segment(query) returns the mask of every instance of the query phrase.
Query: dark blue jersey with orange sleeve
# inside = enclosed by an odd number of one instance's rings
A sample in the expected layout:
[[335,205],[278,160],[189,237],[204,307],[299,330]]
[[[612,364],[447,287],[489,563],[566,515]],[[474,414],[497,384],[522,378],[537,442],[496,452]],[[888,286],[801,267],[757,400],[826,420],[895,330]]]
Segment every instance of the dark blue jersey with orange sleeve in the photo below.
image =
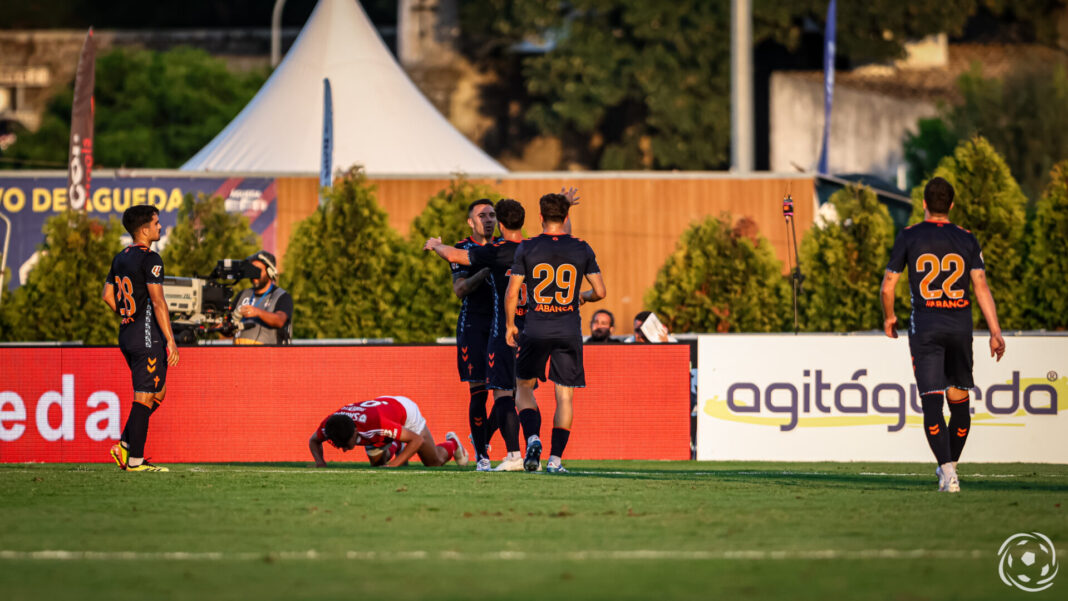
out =
[[950,222],[929,220],[904,228],[895,241],[886,271],[901,273],[907,268],[912,306],[912,327],[936,328],[943,327],[954,330],[972,329],[972,318],[970,293],[971,271],[986,269],[978,240],[972,233]]
[[160,255],[145,246],[131,245],[119,252],[114,258],[105,282],[113,285],[116,304],[121,318],[119,333],[120,345],[150,348],[162,339],[162,331],[156,322],[150,297],[148,293],[147,284],[163,284],[164,276],[164,266]]
[[[520,244],[518,242],[501,239],[493,243],[468,249],[468,255],[472,270],[476,271],[484,267],[489,267],[491,270],[489,278],[495,295],[495,306],[503,311],[504,301],[516,252]],[[525,312],[525,306],[517,306],[517,321]]]
[[524,330],[530,336],[548,338],[556,337],[581,336],[580,295],[583,280],[587,275],[600,273],[593,250],[585,241],[566,234],[542,234],[522,242],[517,249],[511,275],[523,275],[527,293],[527,309]]

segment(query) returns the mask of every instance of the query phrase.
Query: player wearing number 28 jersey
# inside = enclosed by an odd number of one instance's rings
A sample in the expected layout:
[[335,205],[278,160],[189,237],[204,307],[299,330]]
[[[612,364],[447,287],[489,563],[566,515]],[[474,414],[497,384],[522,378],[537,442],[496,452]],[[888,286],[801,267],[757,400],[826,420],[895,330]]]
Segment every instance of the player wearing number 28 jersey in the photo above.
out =
[[149,205],[139,205],[125,210],[122,223],[133,238],[133,244],[121,251],[114,257],[102,291],[102,300],[120,317],[119,347],[131,371],[134,393],[134,401],[119,443],[112,447],[111,456],[121,468],[128,471],[168,471],[143,460],[149,418],[165,398],[167,368],[178,363],[178,352],[170,324],[168,309],[162,288],[164,274],[162,258],[148,246],[160,239],[161,229],[156,208]]
[[[989,328],[991,355],[1000,359],[1004,352],[1005,344],[1000,332],[994,301],[986,281],[984,260],[976,237],[970,232],[951,223],[947,216],[953,204],[954,190],[945,179],[936,177],[926,185],[924,193],[925,221],[906,228],[900,233],[893,247],[881,290],[885,333],[895,339],[894,291],[901,273],[907,268],[912,308],[909,341],[916,381],[923,405],[925,433],[939,466],[940,491],[959,492],[956,466],[969,432],[971,419],[968,391],[973,387],[972,318],[970,287],[974,286],[976,299]],[[949,402],[951,418],[947,427],[943,413],[943,401]]]

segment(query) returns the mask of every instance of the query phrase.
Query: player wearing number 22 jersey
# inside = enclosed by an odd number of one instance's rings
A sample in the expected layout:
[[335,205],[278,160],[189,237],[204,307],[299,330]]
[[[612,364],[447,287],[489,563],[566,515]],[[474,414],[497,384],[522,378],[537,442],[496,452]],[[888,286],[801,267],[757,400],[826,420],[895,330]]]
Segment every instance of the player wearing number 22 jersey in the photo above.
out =
[[[973,387],[972,320],[971,286],[989,328],[991,354],[1000,360],[1004,350],[994,302],[986,281],[984,260],[978,241],[972,233],[950,222],[947,216],[953,204],[954,190],[947,180],[935,177],[924,188],[925,221],[906,228],[899,235],[893,247],[881,290],[885,333],[895,338],[894,290],[901,273],[907,269],[912,308],[909,332],[909,343],[918,391],[921,395],[926,437],[938,463],[939,489],[948,492],[958,492],[960,488],[956,467],[970,429],[970,401],[968,391]],[[944,401],[949,403],[951,418],[947,426],[943,412]]]

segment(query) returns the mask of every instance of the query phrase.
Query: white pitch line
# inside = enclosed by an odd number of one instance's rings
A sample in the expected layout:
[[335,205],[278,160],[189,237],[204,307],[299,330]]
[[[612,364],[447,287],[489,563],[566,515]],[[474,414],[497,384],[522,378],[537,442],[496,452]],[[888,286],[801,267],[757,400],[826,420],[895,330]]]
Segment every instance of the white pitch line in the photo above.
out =
[[[395,561],[432,559],[463,562],[478,561],[540,561],[556,560],[579,561],[704,561],[727,560],[764,561],[799,560],[894,560],[923,559],[992,559],[997,556],[995,550],[940,550],[918,549],[907,550],[891,549],[843,550],[824,549],[820,550],[734,550],[702,551],[640,550],[595,550],[552,553],[547,552],[504,551],[473,553],[450,551],[408,551],[392,552],[370,551],[320,552],[315,550],[266,552],[132,552],[49,550],[26,551],[0,550],[0,560],[91,561],[252,561],[268,560],[333,561],[347,560]],[[1065,550],[1057,550],[1057,556],[1065,556]]]
[[[586,471],[572,468],[570,474],[590,476],[606,475],[627,476],[671,475],[688,476],[723,476],[746,475],[775,476],[830,476],[853,475],[880,477],[933,477],[933,472],[910,473],[866,472],[853,473],[847,472],[766,471],[685,471],[642,470],[626,471]],[[187,470],[196,473],[221,473],[282,474],[315,475],[319,474],[410,475],[461,473],[470,473],[466,471],[422,469],[418,470],[402,469],[319,469],[303,468],[281,469],[243,469],[236,465],[233,469],[196,467]],[[963,478],[1018,478],[1035,477],[1031,474],[978,474],[960,473]],[[1068,474],[1042,474],[1037,477],[1066,477]],[[182,471],[180,467],[172,471]]]

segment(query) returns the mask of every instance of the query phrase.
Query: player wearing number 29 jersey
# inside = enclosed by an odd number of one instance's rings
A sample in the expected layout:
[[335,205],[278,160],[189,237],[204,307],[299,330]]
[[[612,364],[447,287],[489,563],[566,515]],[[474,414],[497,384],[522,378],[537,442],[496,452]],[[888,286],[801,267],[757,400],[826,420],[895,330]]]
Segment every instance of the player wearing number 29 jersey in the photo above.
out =
[[[1005,346],[1001,336],[994,301],[986,282],[984,261],[979,244],[974,235],[950,222],[948,218],[955,194],[952,186],[944,178],[936,177],[929,181],[924,190],[925,221],[904,229],[895,242],[882,284],[881,297],[884,314],[884,332],[893,339],[897,337],[894,309],[895,288],[902,272],[907,269],[911,296],[912,314],[909,332],[909,345],[918,389],[923,407],[925,434],[938,464],[939,490],[959,493],[960,487],[956,467],[971,425],[969,391],[974,385],[973,378],[971,286],[975,287],[975,297],[990,330],[990,353],[1001,359]],[[946,400],[949,405],[951,418],[947,426],[942,412]]]
[[[581,283],[588,275],[601,274],[594,252],[587,242],[566,234],[543,234],[521,242],[516,252],[511,272],[512,276],[523,276],[527,292],[525,321],[519,344],[519,360],[517,364],[517,379],[527,379],[537,377],[543,379],[545,360],[552,351],[551,378],[555,383],[575,387],[585,386],[582,358],[580,300]],[[524,347],[531,352],[525,354]]]

